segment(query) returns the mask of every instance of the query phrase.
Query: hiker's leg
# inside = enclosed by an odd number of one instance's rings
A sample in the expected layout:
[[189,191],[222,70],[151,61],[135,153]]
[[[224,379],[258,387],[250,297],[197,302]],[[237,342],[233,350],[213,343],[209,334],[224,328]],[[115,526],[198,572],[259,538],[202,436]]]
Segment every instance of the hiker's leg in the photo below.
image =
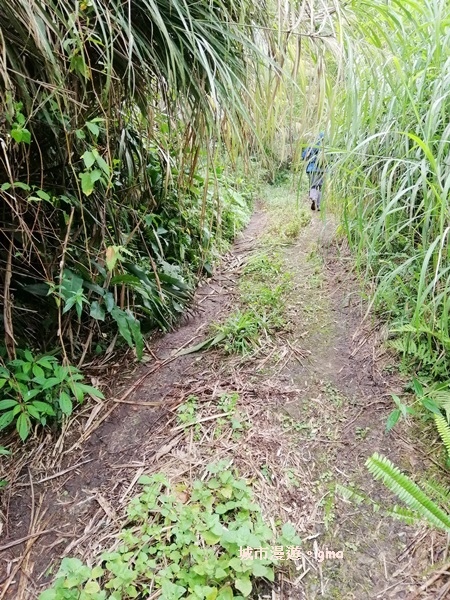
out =
[[319,192],[317,188],[316,187],[312,187],[310,191],[311,207],[312,210],[316,210],[316,206],[318,209],[318,200]]
[[314,179],[314,174],[315,173],[311,172],[309,174],[308,172],[309,186],[309,196],[311,200],[311,191],[313,187]]
[[317,197],[316,204],[317,210],[320,210],[320,206],[322,194],[322,186],[319,186],[317,189]]

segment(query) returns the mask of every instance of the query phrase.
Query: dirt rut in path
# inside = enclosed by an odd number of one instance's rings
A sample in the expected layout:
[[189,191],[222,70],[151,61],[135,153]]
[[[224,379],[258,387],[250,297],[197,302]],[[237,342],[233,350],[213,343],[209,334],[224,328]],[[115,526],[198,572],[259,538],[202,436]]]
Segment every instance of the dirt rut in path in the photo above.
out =
[[374,451],[385,455],[397,464],[411,468],[421,461],[395,432],[385,435],[386,420],[393,407],[391,393],[401,393],[402,383],[387,374],[390,365],[381,345],[382,331],[374,327],[370,318],[364,319],[366,308],[358,291],[357,282],[346,264],[351,259],[338,243],[334,234],[335,226],[333,217],[322,220],[315,216],[296,244],[285,252],[287,265],[294,274],[295,286],[291,308],[296,314],[292,336],[294,340],[302,339],[302,348],[310,354],[307,362],[290,361],[282,372],[281,379],[301,390],[297,398],[285,405],[284,409],[292,420],[293,428],[302,432],[297,437],[297,450],[308,456],[311,463],[312,488],[317,499],[318,509],[305,524],[305,532],[315,540],[316,562],[302,581],[300,598],[373,599],[408,598],[417,587],[415,577],[428,563],[427,548],[419,543],[417,530],[373,513],[371,507],[345,503],[335,493],[335,485],[352,486],[389,509],[396,500],[379,485],[375,484],[365,466],[365,461]]

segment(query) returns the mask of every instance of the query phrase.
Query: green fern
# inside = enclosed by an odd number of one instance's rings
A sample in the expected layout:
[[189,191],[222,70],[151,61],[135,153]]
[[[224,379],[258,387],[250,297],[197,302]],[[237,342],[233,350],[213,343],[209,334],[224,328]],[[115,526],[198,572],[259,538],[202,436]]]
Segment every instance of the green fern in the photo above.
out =
[[450,489],[446,486],[442,485],[434,480],[426,480],[422,482],[422,486],[430,498],[434,500],[447,509],[450,508]]
[[364,495],[352,488],[347,487],[337,483],[335,486],[335,490],[343,499],[351,501],[358,505],[364,502],[373,503],[368,497]]
[[437,429],[449,455],[450,455],[450,429],[447,420],[441,415],[434,414],[434,417]]
[[348,500],[358,505],[360,505],[364,503],[372,507],[374,513],[382,513],[382,514],[402,521],[410,525],[417,524],[421,519],[418,513],[407,508],[401,507],[396,505],[392,508],[385,508],[364,494],[359,490],[339,484],[336,484],[335,489],[336,493],[340,495],[343,499]]
[[366,462],[366,466],[376,480],[382,480],[386,487],[395,494],[411,509],[431,524],[440,529],[450,532],[450,516],[446,513],[428,496],[407,476],[405,475],[387,458],[374,453]]
[[404,522],[409,525],[414,525],[418,524],[421,520],[420,515],[416,512],[407,508],[395,505],[392,509],[387,509],[386,514],[396,519]]
[[443,390],[437,390],[429,393],[429,397],[431,398],[446,412],[447,418],[449,421],[450,413],[450,392]]

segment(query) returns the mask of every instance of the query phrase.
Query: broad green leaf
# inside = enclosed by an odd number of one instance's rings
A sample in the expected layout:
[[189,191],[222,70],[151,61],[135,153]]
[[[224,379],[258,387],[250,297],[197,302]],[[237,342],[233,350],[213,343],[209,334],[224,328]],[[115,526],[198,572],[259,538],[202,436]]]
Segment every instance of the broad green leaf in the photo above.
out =
[[16,142],[19,143],[23,142],[27,144],[30,144],[31,140],[31,133],[27,129],[20,127],[11,130],[11,135]]
[[203,533],[202,531],[202,536],[207,545],[215,545],[220,540],[221,536],[222,535],[217,535],[213,533],[210,531],[204,531]]
[[25,441],[29,434],[31,427],[30,419],[26,414],[22,412],[19,416],[16,423],[16,428],[22,441]]
[[91,195],[94,189],[94,183],[91,178],[91,173],[89,172],[83,172],[85,173],[80,173],[79,176],[81,180],[81,184],[83,193],[87,196]]
[[251,564],[252,575],[256,577],[263,577],[268,579],[272,581],[274,576],[273,569],[262,564],[258,560],[254,560]]
[[227,573],[223,568],[219,567],[215,569],[214,574],[214,578],[218,580],[226,578],[228,574]]
[[53,416],[55,415],[55,412],[52,406],[48,403],[36,400],[32,403],[40,412],[48,415]]
[[113,294],[109,292],[108,291],[105,295],[105,298],[106,310],[110,313],[116,305],[115,302]]
[[99,584],[95,581],[88,581],[85,586],[84,589],[85,593],[91,594],[95,594],[99,592],[100,592],[100,588]]
[[440,416],[442,413],[439,407],[436,403],[435,401],[430,398],[424,397],[426,398],[420,398],[420,401],[425,408],[435,414]]
[[26,407],[26,412],[32,417],[39,421],[41,418],[41,414],[39,410],[32,404],[27,404]]
[[51,369],[56,360],[54,357],[46,357],[44,356],[37,361],[37,365],[38,364],[47,369]]
[[186,591],[186,588],[175,584],[167,580],[164,580],[161,585],[162,593],[162,597],[166,600],[179,600],[183,596]]
[[47,379],[46,380],[42,387],[43,390],[50,389],[50,388],[60,384],[63,380],[59,377],[51,377]]
[[218,597],[217,595],[217,600],[233,600],[234,596],[233,592],[230,586],[225,586],[219,590]]
[[52,588],[44,591],[39,594],[38,600],[59,600],[60,596],[60,592],[57,590]]
[[140,322],[134,317],[130,311],[127,311],[128,319],[128,325],[132,335],[136,350],[137,359],[141,361],[143,354],[144,342],[142,334],[140,328]]
[[398,421],[401,415],[401,411],[399,409],[395,409],[395,410],[391,412],[387,420],[386,425],[386,432],[387,432],[391,431]]
[[85,151],[83,155],[80,157],[83,159],[86,169],[89,169],[94,165],[95,161],[95,157],[93,152],[89,151]]
[[18,404],[18,403],[16,400],[12,399],[5,399],[0,401],[0,410],[4,410],[12,407]]
[[100,129],[96,123],[92,121],[87,121],[86,124],[86,126],[92,134],[97,138],[100,132]]
[[71,414],[73,410],[73,406],[72,401],[69,395],[65,392],[61,392],[59,398],[59,405],[61,410],[65,415],[69,415]]
[[301,542],[298,537],[297,534],[296,530],[292,523],[288,522],[289,523],[285,523],[282,527],[282,534],[285,540],[287,540],[293,543]]
[[130,347],[133,347],[133,342],[131,334],[129,330],[128,320],[126,313],[116,306],[112,309],[111,314],[116,322],[120,333],[126,341]]
[[62,313],[63,314],[67,313],[76,303],[77,301],[77,297],[74,295],[67,300],[66,300]]
[[[0,418],[0,431],[4,429],[9,426],[12,422],[14,418],[14,412],[15,411],[11,410],[6,413],[3,414]],[[20,406],[17,407],[20,409]]]
[[233,557],[233,558],[229,560],[229,565],[234,571],[239,572],[243,572],[247,570],[247,566],[246,568],[243,564],[243,560],[237,557]]
[[95,319],[98,320],[104,321],[105,317],[105,312],[104,308],[100,305],[98,301],[94,301],[91,303],[90,310],[90,316]]
[[235,586],[243,595],[245,597],[249,596],[252,590],[252,584],[249,578],[237,578],[234,583]]
[[216,600],[217,598],[218,593],[218,589],[216,588],[208,588],[211,590],[205,592],[205,600]]
[[84,394],[82,390],[81,388],[80,390],[79,383],[77,382],[71,382],[70,384],[70,388],[77,401],[82,404],[84,398]]
[[42,190],[36,190],[36,195],[41,199],[47,201],[51,201],[51,197],[49,194]]
[[33,364],[32,370],[35,377],[44,377],[45,375],[44,370],[37,364]]
[[95,148],[93,152],[94,157],[97,164],[102,171],[109,177],[110,173],[110,168],[108,164],[99,153]]
[[34,360],[33,354],[28,350],[25,350],[24,353],[24,357],[25,357],[27,361],[32,363]]
[[143,485],[148,485],[154,483],[154,479],[149,476],[144,474],[138,479],[137,483]]
[[88,395],[95,398],[104,399],[104,395],[101,391],[94,387],[90,385],[82,383],[76,383],[77,388],[82,391],[83,395],[87,394]]
[[42,390],[38,388],[33,389],[27,390],[26,394],[23,396],[23,400],[26,402],[28,402],[32,399],[40,394],[41,394]]
[[94,579],[101,577],[104,573],[104,569],[98,566],[96,566],[92,569],[91,576]]
[[90,79],[90,70],[83,57],[83,56],[77,53],[74,53],[71,58],[70,63],[70,70],[75,72],[83,76],[86,80]]
[[19,181],[15,181],[13,184],[14,188],[18,188],[26,191],[30,191],[31,187],[27,184]]

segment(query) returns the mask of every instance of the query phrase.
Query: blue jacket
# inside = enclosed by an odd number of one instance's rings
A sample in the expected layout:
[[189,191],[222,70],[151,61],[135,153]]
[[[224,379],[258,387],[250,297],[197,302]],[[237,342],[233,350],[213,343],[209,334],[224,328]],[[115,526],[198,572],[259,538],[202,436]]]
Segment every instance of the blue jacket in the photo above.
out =
[[322,162],[319,156],[320,146],[313,146],[304,149],[302,153],[302,160],[307,160],[306,172],[309,173],[318,172],[322,172],[325,170],[322,164]]

